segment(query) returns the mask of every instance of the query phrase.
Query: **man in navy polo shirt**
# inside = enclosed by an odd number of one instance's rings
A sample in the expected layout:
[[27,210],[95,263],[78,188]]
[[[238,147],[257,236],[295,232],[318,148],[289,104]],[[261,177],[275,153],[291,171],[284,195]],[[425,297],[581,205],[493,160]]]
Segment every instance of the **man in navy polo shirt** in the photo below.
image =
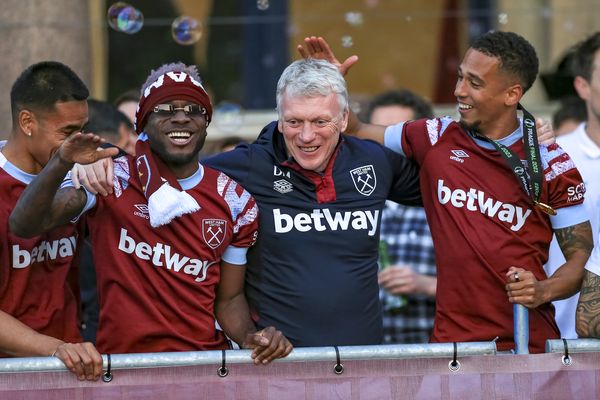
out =
[[378,344],[382,342],[382,314],[378,296],[377,265],[381,211],[387,199],[411,205],[419,204],[418,172],[414,165],[402,157],[373,142],[358,140],[343,134],[348,120],[348,95],[344,79],[335,66],[321,60],[299,60],[287,67],[280,78],[277,88],[277,107],[279,119],[264,128],[257,141],[206,160],[205,164],[224,172],[236,180],[252,194],[259,206],[260,230],[257,243],[248,253],[246,293],[258,326],[276,325],[295,346],[356,345]]

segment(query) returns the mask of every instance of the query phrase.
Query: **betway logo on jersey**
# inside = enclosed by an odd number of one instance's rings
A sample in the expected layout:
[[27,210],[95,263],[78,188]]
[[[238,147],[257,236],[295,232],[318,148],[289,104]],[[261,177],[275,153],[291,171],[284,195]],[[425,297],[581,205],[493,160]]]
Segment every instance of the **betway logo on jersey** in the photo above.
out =
[[448,203],[457,208],[461,208],[466,207],[466,209],[473,212],[477,211],[491,218],[496,218],[503,222],[511,224],[510,229],[513,231],[519,231],[523,226],[526,220],[531,213],[531,209],[525,210],[521,207],[501,202],[487,196],[485,192],[472,188],[467,191],[460,189],[456,189],[452,190],[444,185],[444,181],[440,179],[438,182],[438,188],[437,192],[439,202],[444,205]]
[[153,265],[157,267],[164,267],[175,272],[182,272],[196,277],[195,281],[200,282],[206,280],[206,272],[209,267],[217,262],[214,261],[210,262],[186,257],[172,251],[171,246],[161,243],[157,243],[153,246],[145,242],[141,241],[137,243],[133,238],[129,237],[126,229],[122,228],[119,241],[118,249],[128,254],[133,254],[141,260],[150,260]]
[[28,249],[21,249],[19,244],[12,245],[12,267],[18,269],[25,268],[36,262],[41,262],[47,260],[55,260],[60,257],[63,258],[72,257],[76,248],[76,236],[71,236],[67,238],[63,238],[51,241],[42,241],[40,244],[29,251]]
[[368,210],[362,210],[331,213],[330,209],[313,209],[312,213],[299,213],[294,216],[284,213],[279,209],[274,209],[273,212],[276,233],[287,233],[294,229],[300,232],[307,232],[313,229],[317,231],[324,231],[328,229],[332,231],[340,230],[345,231],[350,229],[357,230],[367,230],[368,236],[373,236],[377,229],[377,223],[379,215],[379,210],[372,211]]

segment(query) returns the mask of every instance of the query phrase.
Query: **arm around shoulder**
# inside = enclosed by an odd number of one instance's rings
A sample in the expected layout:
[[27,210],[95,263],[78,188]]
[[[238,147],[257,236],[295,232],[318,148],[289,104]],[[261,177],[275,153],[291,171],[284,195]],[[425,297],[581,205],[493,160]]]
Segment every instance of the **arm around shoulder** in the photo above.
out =
[[69,136],[57,150],[39,174],[27,187],[20,197],[9,219],[10,230],[17,235],[25,237],[31,237],[61,225],[78,215],[85,205],[86,201],[86,196],[84,192],[73,189],[64,189],[58,190],[66,175],[75,163],[89,164],[101,159],[114,156],[119,151],[115,148],[98,149],[105,140],[93,134],[83,134],[79,132]]

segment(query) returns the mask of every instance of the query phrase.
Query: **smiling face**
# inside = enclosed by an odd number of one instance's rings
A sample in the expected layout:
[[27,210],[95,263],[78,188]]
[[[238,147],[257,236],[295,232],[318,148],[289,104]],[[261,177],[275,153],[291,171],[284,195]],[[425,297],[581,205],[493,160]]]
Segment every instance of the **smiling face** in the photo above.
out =
[[500,59],[492,57],[473,49],[469,49],[459,67],[457,81],[454,93],[458,102],[458,110],[460,114],[460,123],[465,129],[477,132],[491,138],[498,138],[510,134],[516,127],[516,106],[523,93],[521,85],[500,68]]
[[23,118],[28,121],[26,131],[31,133],[30,139],[27,143],[27,148],[31,159],[24,168],[25,171],[31,173],[38,173],[45,166],[56,151],[71,134],[81,131],[88,119],[88,111],[87,100],[81,101],[69,101],[56,103],[53,110],[33,112],[28,110],[21,111]]
[[346,129],[348,118],[348,112],[342,112],[335,92],[325,96],[306,97],[300,96],[294,97],[284,94],[281,103],[281,116],[278,122],[279,131],[283,134],[288,153],[303,169],[319,172],[324,171],[336,147],[340,137],[340,133]]
[[[177,178],[184,178],[193,174],[198,166],[198,154],[204,144],[206,136],[206,122],[205,115],[199,114],[187,114],[180,109],[172,113],[161,113],[151,112],[144,129],[148,136],[151,150],[159,156],[166,165],[172,169]],[[177,109],[193,103],[186,101],[175,100],[164,103],[173,105]]]

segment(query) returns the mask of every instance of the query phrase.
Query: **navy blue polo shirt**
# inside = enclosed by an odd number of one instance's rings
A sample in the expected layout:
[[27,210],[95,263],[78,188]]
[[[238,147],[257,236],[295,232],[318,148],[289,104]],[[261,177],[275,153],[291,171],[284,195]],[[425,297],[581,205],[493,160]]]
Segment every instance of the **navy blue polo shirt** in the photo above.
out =
[[264,128],[256,142],[207,159],[202,162],[229,175],[253,195],[259,207],[259,235],[255,246],[249,250],[246,283],[246,295],[258,329],[273,326],[282,331],[294,346],[366,345],[382,343],[382,314],[378,295],[377,266],[381,211],[387,198],[409,206],[420,205],[420,199],[417,167],[405,158],[374,142],[343,135],[332,159],[323,175],[304,170],[287,156],[283,136],[277,129],[277,124],[273,122]]

